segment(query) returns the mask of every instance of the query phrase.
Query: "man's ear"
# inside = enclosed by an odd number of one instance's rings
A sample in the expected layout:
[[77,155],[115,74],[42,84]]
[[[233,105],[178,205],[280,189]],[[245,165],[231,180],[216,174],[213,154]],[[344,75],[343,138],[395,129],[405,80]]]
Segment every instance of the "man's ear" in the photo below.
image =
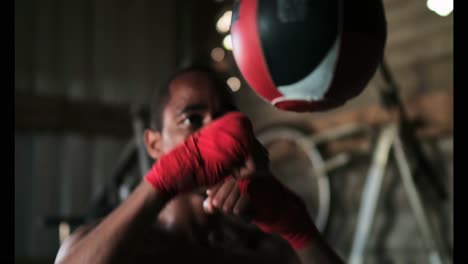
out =
[[162,145],[162,140],[161,133],[158,131],[153,130],[149,129],[144,130],[144,140],[148,154],[149,156],[155,160],[162,156],[163,152]]

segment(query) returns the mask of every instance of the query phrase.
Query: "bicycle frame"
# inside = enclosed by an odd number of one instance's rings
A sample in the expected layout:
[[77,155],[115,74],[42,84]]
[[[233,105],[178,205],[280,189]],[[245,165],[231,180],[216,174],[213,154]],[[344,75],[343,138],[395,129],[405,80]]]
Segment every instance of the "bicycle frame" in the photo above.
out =
[[364,251],[367,243],[374,218],[385,172],[387,171],[388,162],[391,154],[395,157],[398,170],[402,179],[403,186],[409,200],[410,205],[415,217],[427,247],[431,251],[429,261],[433,264],[447,263],[449,254],[446,253],[444,247],[440,245],[437,238],[435,229],[429,221],[419,192],[413,178],[406,152],[401,140],[399,132],[400,127],[395,122],[383,128],[380,132],[375,150],[373,154],[373,160],[370,167],[364,189],[359,212],[355,234],[349,259],[349,264],[356,264],[363,263]]
[[408,197],[410,205],[425,243],[430,252],[429,261],[433,264],[447,263],[450,255],[437,238],[435,229],[430,222],[422,201],[422,197],[416,186],[407,154],[410,153],[417,163],[441,198],[445,197],[444,190],[433,175],[426,157],[422,151],[419,142],[416,138],[414,128],[407,118],[406,112],[398,93],[398,87],[389,70],[384,60],[380,68],[385,82],[388,85],[379,89],[380,94],[383,105],[387,108],[397,108],[399,116],[398,121],[390,124],[384,127],[379,134],[377,143],[373,153],[373,159],[367,177],[364,189],[358,216],[357,226],[349,259],[349,264],[358,264],[363,262],[364,252],[375,215],[379,195],[381,191],[384,174],[387,168],[390,155],[394,155],[399,174],[401,177],[404,189]]

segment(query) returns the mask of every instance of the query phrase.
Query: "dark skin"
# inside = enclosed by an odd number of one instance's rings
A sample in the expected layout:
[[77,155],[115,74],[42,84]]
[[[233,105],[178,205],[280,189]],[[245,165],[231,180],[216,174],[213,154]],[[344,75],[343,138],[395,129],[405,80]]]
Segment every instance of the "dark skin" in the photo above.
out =
[[[200,188],[192,192],[170,197],[154,188],[143,180],[127,199],[105,218],[95,224],[78,228],[62,245],[57,256],[56,263],[184,263],[191,261],[209,263],[340,263],[333,251],[319,238],[314,246],[295,251],[283,240],[277,236],[265,234],[247,224],[249,198],[239,194],[235,178],[252,176],[266,169],[257,162],[253,154],[242,168],[238,168],[222,182],[208,188]],[[144,136],[148,154],[156,160],[182,142],[190,135],[226,112],[224,100],[212,81],[201,72],[188,72],[173,80],[169,85],[170,97],[162,114],[162,131],[146,130]],[[219,232],[222,228],[238,235],[233,239],[240,247],[216,247],[216,243],[210,243],[209,237]]]

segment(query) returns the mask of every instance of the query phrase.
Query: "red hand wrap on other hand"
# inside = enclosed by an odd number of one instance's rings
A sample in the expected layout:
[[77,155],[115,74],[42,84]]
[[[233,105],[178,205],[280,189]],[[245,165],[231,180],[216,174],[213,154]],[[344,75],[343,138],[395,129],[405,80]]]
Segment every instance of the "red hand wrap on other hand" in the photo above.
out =
[[254,137],[252,126],[248,118],[240,112],[230,112],[215,120],[207,126],[201,129],[190,136],[181,144],[162,157],[155,163],[150,171],[145,175],[145,179],[156,189],[173,194],[182,191],[186,191],[199,186],[206,186],[215,184],[220,180],[227,175],[237,166],[242,164],[249,153]]
[[289,242],[292,247],[296,249],[302,248],[310,243],[314,237],[318,236],[318,231],[309,214],[303,200],[283,185],[274,176],[267,176],[269,177],[249,178],[242,179],[238,181],[238,186],[241,193],[250,195],[251,210],[254,213],[252,221],[255,224],[263,231],[267,233],[274,233],[279,235]]

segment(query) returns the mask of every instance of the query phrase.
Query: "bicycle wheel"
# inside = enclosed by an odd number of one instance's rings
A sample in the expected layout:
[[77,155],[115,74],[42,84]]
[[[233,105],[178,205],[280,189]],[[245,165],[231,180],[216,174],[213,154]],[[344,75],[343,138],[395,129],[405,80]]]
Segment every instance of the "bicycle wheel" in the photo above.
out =
[[275,176],[284,184],[292,190],[303,199],[318,229],[323,232],[328,221],[330,206],[330,184],[328,175],[324,169],[324,160],[318,149],[314,143],[310,141],[304,144],[305,133],[299,129],[291,126],[282,125],[265,129],[257,134],[258,139],[269,151],[271,163],[271,168]]

